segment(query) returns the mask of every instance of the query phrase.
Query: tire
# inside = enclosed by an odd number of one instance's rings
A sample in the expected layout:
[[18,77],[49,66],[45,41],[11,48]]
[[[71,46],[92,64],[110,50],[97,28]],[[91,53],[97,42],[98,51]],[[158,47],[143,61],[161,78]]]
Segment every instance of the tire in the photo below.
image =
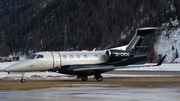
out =
[[21,81],[21,83],[25,83],[26,81],[27,80],[22,78]]
[[81,77],[82,82],[83,81],[87,81],[88,79],[88,77],[86,75],[85,77]]
[[98,78],[95,79],[98,81],[99,82],[103,81],[103,77],[102,76]]

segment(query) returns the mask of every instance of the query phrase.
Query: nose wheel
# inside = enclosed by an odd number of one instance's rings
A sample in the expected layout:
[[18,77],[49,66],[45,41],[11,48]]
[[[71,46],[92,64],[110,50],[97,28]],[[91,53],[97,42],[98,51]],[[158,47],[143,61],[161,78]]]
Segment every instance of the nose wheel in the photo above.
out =
[[26,81],[26,79],[22,78],[21,81],[21,83],[25,83]]
[[23,77],[25,77],[23,73],[22,76],[21,83],[25,83],[26,81],[27,80]]

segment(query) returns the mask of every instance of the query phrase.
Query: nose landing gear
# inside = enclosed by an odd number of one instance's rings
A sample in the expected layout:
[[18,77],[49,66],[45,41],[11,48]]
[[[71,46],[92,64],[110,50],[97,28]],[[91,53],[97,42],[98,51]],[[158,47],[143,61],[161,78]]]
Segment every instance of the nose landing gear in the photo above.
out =
[[25,77],[23,73],[22,76],[21,83],[25,83],[26,81],[27,80],[23,77]]

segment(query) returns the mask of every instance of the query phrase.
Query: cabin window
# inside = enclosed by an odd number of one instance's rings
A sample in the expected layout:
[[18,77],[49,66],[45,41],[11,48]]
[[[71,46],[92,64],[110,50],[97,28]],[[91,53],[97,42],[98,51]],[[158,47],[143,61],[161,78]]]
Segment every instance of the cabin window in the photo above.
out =
[[27,59],[36,59],[34,58],[38,55],[35,54],[30,55]]
[[41,58],[44,58],[44,56],[42,55],[38,55],[37,58],[37,59]]
[[73,55],[70,55],[70,58],[73,59]]
[[67,58],[66,55],[63,55],[63,59],[66,59]]
[[94,55],[95,58],[98,58],[98,55]]
[[77,58],[80,58],[80,55],[76,55]]
[[87,58],[87,55],[84,55],[84,58]]

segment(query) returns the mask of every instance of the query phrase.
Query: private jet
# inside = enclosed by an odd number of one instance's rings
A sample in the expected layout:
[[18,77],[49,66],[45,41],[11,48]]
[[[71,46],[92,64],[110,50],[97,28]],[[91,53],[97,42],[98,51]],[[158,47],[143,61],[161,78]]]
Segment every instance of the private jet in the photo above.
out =
[[98,51],[94,49],[93,51],[57,51],[39,52],[31,54],[29,57],[24,60],[5,68],[4,72],[8,72],[8,74],[21,74],[22,76],[21,82],[24,83],[26,82],[25,75],[23,75],[27,72],[46,71],[48,71],[72,75],[77,75],[77,78],[81,78],[82,81],[86,81],[88,80],[88,76],[90,76],[94,75],[94,78],[98,81],[102,81],[103,79],[102,75],[100,74],[116,69],[144,67],[159,66],[161,65],[166,56],[165,56],[161,59],[157,65],[133,65],[131,64],[136,64],[147,59],[147,51],[151,36],[153,35],[156,30],[159,30],[163,28],[151,27],[147,27],[145,28],[140,28],[136,29],[136,32],[134,36],[128,45],[123,46],[104,50]]

